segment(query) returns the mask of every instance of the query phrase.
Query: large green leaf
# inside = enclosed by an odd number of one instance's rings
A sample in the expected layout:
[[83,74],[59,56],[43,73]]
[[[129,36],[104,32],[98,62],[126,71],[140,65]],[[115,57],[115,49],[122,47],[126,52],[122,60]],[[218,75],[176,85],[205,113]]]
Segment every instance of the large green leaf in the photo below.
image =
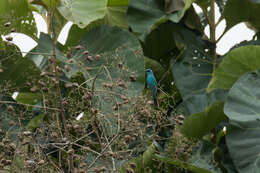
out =
[[211,105],[205,108],[206,109],[202,112],[196,113],[187,117],[184,122],[183,126],[181,128],[183,134],[190,138],[200,138],[207,134],[208,133],[219,124],[226,119],[226,116],[223,111],[224,103],[225,102],[216,102]]
[[[115,133],[116,127],[116,122],[113,116],[110,117],[112,109],[117,102],[122,102],[121,96],[124,95],[130,98],[143,94],[142,93],[144,86],[144,59],[140,45],[136,37],[127,31],[116,27],[100,26],[88,32],[81,40],[80,44],[89,51],[89,55],[84,55],[85,50],[75,51],[72,58],[76,63],[68,64],[71,68],[70,72],[66,73],[67,77],[72,77],[78,70],[88,79],[95,77],[98,73],[95,83],[95,90],[100,90],[103,92],[96,93],[96,103],[101,112],[106,115],[107,120],[103,122],[105,127],[109,125],[107,121],[111,122],[113,128],[109,130],[111,135]],[[91,55],[94,59],[97,54],[101,55],[101,59],[90,62],[85,58]],[[118,110],[123,114],[124,111],[128,112],[127,110],[129,105],[126,105]],[[104,83],[108,83],[114,87],[112,89],[104,87]],[[130,80],[131,76],[136,77],[136,83]],[[92,86],[93,81],[89,79],[88,85]],[[121,87],[119,83],[123,83],[126,87]],[[122,63],[122,69],[118,64]],[[87,67],[92,70],[86,70]],[[99,69],[103,66],[103,69]]]
[[130,0],[127,14],[128,22],[133,31],[134,32],[140,35],[141,35],[150,30],[151,28],[157,21],[158,20],[164,16],[164,2],[162,1],[158,1],[154,0],[150,1],[144,0]]
[[[130,33],[124,30],[122,30],[116,27],[101,26],[94,29],[87,33],[87,35],[82,39],[80,45],[88,49],[90,55],[94,56],[101,53],[101,59],[98,61],[94,61],[91,63],[86,60],[86,56],[82,53],[86,50],[75,51],[72,58],[77,62],[74,64],[69,64],[72,68],[71,72],[66,73],[68,77],[73,76],[76,72],[80,70],[87,79],[91,76],[95,76],[99,68],[102,64],[107,67],[112,78],[111,82],[113,83],[120,78],[126,80],[125,82],[129,85],[128,91],[133,92],[129,95],[135,95],[134,93],[139,93],[142,91],[144,84],[144,61],[140,45],[136,38]],[[108,74],[104,70],[100,75],[96,82],[100,84],[108,79]],[[118,64],[120,62],[128,68],[122,71],[121,70],[123,76],[120,75],[120,71]],[[138,82],[130,82],[129,78],[128,78],[130,74],[135,75]],[[93,69],[89,71],[85,70],[86,66]],[[136,62],[140,62],[137,65]],[[101,81],[98,81],[100,77]],[[73,71],[74,68],[76,71]],[[83,66],[80,64],[84,64]]]
[[188,8],[191,6],[192,0],[187,0],[184,7],[180,10],[178,12],[167,14],[164,10],[165,6],[163,1],[151,0],[130,0],[130,1],[127,14],[128,22],[129,25],[133,31],[135,33],[143,37],[141,38],[143,41],[145,33],[149,33],[150,32],[162,23],[167,22],[165,21],[170,20],[174,22],[179,22]]
[[61,5],[57,7],[57,8],[62,15],[69,21],[71,21],[75,24],[80,28],[83,29],[89,25],[95,23],[100,25],[101,24],[107,24],[113,26],[118,26],[123,28],[127,28],[128,27],[127,22],[126,15],[128,4],[128,0],[101,0],[97,1],[93,0],[73,0],[75,1],[67,0],[62,0]]
[[188,48],[184,51],[182,55],[183,59],[177,62],[174,60],[171,61],[172,65],[172,70],[175,80],[177,86],[184,100],[191,96],[196,94],[205,93],[205,90],[211,78],[211,74],[213,70],[213,65],[210,59],[210,58],[204,50],[203,48],[198,47],[196,48]]
[[[37,40],[37,30],[35,21],[33,16],[32,11],[29,6],[27,0],[14,0],[10,1],[6,0],[1,0],[0,3],[0,25],[1,35],[6,35],[10,33],[11,29],[15,29],[15,32],[26,34],[35,40]],[[10,26],[5,28],[5,24],[10,22]]]
[[199,138],[208,133],[214,128],[221,122],[225,119],[225,115],[223,113],[223,103],[216,102],[225,100],[226,92],[220,90],[210,93],[206,93],[206,88],[211,78],[211,75],[213,71],[213,63],[211,58],[208,53],[210,47],[207,43],[199,38],[194,34],[187,30],[181,30],[177,36],[176,34],[176,40],[177,40],[186,47],[182,53],[177,60],[172,59],[171,63],[172,71],[176,85],[180,92],[183,98],[183,102],[178,108],[184,115],[189,117],[185,119],[182,129],[186,136],[193,138]]
[[104,20],[104,24],[107,24],[113,26],[119,26],[119,27],[127,29],[128,28],[127,19],[127,10],[128,6],[120,6],[116,5],[114,6],[110,5],[112,6],[107,6],[106,16],[105,16]]
[[103,22],[110,25],[115,26],[113,25],[119,26],[127,29],[126,12],[128,4],[128,1],[124,0],[123,1],[107,0],[73,0],[75,1],[67,0],[62,0],[61,4],[58,8],[59,12],[68,20],[79,26],[79,27],[83,29],[84,28],[92,22],[104,18]]
[[133,171],[136,173],[150,172],[155,173],[160,171],[160,167],[158,166],[158,162],[155,160],[156,156],[157,148],[155,144],[151,144],[143,154],[143,155],[140,156],[128,161],[124,164],[122,166],[118,171],[118,172],[123,173],[127,172],[127,168],[131,168],[130,163],[135,164],[135,168],[133,168]]
[[[42,100],[42,95],[39,93],[23,92],[19,92],[18,96],[14,99],[19,103],[31,105],[35,105]],[[29,109],[30,110],[34,107],[32,106],[30,106]]]
[[226,99],[227,93],[226,91],[220,90],[216,90],[216,91],[209,93],[210,94],[203,92],[192,95],[184,100],[183,101],[178,108],[178,110],[186,116],[188,116],[199,112],[203,112],[205,108],[218,101],[223,101]]
[[[82,48],[81,50],[73,50],[71,61],[64,57],[62,53],[56,48],[57,57],[63,67],[63,71],[67,78],[74,76],[80,71],[86,79],[86,83],[91,89],[93,86],[93,80],[96,75],[95,84],[95,91],[97,91],[95,99],[96,108],[100,109],[101,112],[106,115],[111,115],[111,117],[99,118],[104,122],[104,126],[109,127],[108,132],[110,135],[116,133],[116,122],[111,114],[116,103],[123,102],[121,98],[122,95],[131,98],[142,94],[142,91],[144,87],[144,59],[140,45],[136,37],[129,32],[116,27],[102,26],[94,28],[87,33],[87,35],[82,38],[80,44]],[[47,57],[53,54],[53,45],[50,36],[42,33],[40,37],[38,46],[32,52],[41,52],[41,55],[35,54],[30,56],[41,70],[47,70],[48,65]],[[137,78],[135,82],[131,81],[131,77]],[[69,71],[65,71],[65,65],[69,67]],[[126,110],[129,105],[126,105],[122,110]],[[112,88],[103,86],[109,84]],[[96,55],[101,56],[96,60]],[[86,50],[89,53],[86,55]],[[109,125],[109,124],[111,124],[112,130]]]
[[198,31],[202,36],[204,33],[205,23],[203,19],[201,19],[200,14],[196,14],[198,13],[196,12],[193,6],[191,6],[184,15],[188,17],[185,17],[185,25],[191,29],[193,29],[194,32]]
[[213,93],[207,94],[206,92],[206,88],[211,78],[211,75],[213,71],[213,64],[212,59],[208,53],[210,46],[193,33],[187,29],[183,28],[179,26],[174,38],[178,43],[186,47],[181,53],[178,57],[178,59],[171,59],[171,70],[173,74],[176,85],[180,92],[184,101],[181,107],[181,111],[186,115],[188,115],[203,111],[205,107],[209,106],[216,101],[224,99],[225,92],[221,91],[217,91]]
[[256,121],[249,121],[245,122],[233,123],[230,126],[227,130],[226,142],[229,150],[230,155],[236,168],[239,173],[256,173],[260,172],[260,164],[259,160],[260,158],[259,154],[260,150],[260,141],[259,137],[260,125],[260,121],[254,120]]
[[[31,112],[25,111],[24,107],[20,105],[15,104],[15,100],[13,100],[11,96],[10,96],[5,93],[0,93],[0,101],[13,102],[13,104],[5,104],[1,102],[0,103],[0,129],[6,132],[8,131],[8,133],[6,133],[9,139],[16,140],[18,139],[18,134],[20,131],[27,123],[31,118],[33,116]],[[13,111],[8,111],[8,107],[12,106]],[[9,122],[15,123],[14,125],[10,126]]]
[[215,89],[230,89],[235,82],[237,81],[240,76],[247,72],[254,71],[258,69],[260,69],[260,63],[259,59],[260,51],[260,46],[244,46],[232,50],[225,56],[223,60],[213,74],[213,76],[208,86],[207,91],[209,92]]
[[10,1],[6,0],[4,0],[0,2],[0,14],[2,15],[6,13],[8,13],[12,11],[12,13],[15,13],[15,15],[22,16],[27,14],[28,8],[28,2],[25,0],[14,0]]
[[162,24],[155,29],[147,35],[142,45],[143,47],[144,55],[155,60],[156,60],[162,64],[162,65],[169,66],[169,62],[172,58],[173,56],[175,57],[180,53],[180,49],[183,49],[184,45],[193,44],[193,45],[197,44],[196,46],[201,47],[199,46],[205,47],[205,43],[201,40],[192,32],[186,27],[180,24],[176,24],[169,21]]
[[83,28],[93,21],[104,18],[106,11],[107,0],[72,0],[74,1],[68,0],[62,0],[61,4],[58,8],[59,12],[68,20],[71,21],[76,24],[81,28]]
[[230,155],[239,173],[244,173],[249,172],[256,173],[260,171],[259,153],[260,151],[259,129],[260,125],[259,106],[260,106],[258,90],[260,76],[259,71],[254,72],[249,72],[240,77],[238,81],[234,84],[230,90],[224,110],[227,115],[231,121],[230,126],[227,131],[226,139],[229,150]]
[[168,158],[160,155],[155,155],[155,158],[160,161],[164,162],[164,163],[172,165],[179,168],[183,168],[188,170],[194,173],[212,173],[212,172],[206,169],[199,167],[195,166],[191,164],[180,160]]
[[224,109],[225,113],[228,117],[229,119],[240,122],[244,122],[251,121],[260,120],[260,113],[259,115],[260,109],[260,96],[259,92],[260,80],[260,76],[259,71],[255,72],[251,72],[247,73],[240,77],[240,78],[232,87],[229,92],[226,103]]
[[[192,92],[195,90],[203,90],[205,86],[211,76],[213,65],[211,58],[208,51],[209,51],[210,45],[209,43],[203,40],[197,35],[189,29],[178,24],[171,24],[173,32],[172,37],[175,41],[177,47],[183,51],[178,55],[174,55],[174,58],[171,63],[173,75],[176,77],[176,83],[179,87],[184,98],[188,96]],[[197,89],[190,89],[194,84],[193,82],[198,82],[199,81],[203,84],[196,85]],[[177,79],[178,76],[182,76],[182,78]],[[190,81],[194,78],[194,79],[192,83]],[[193,77],[188,76],[193,74]]]
[[230,29],[233,26],[241,22],[249,22],[254,27],[259,30],[260,26],[260,4],[254,2],[250,0],[228,0],[225,6],[224,11],[224,16],[226,20],[227,25],[226,30]]
[[83,36],[92,29],[101,25],[104,24],[104,20],[97,20],[93,22],[92,22],[86,27],[83,29],[79,27],[75,24],[72,25],[69,31],[67,40],[65,46],[67,48],[73,47],[77,45],[80,41]]
[[[162,24],[148,35],[147,36],[144,41],[143,46],[144,55],[148,57],[156,60],[161,63],[163,63],[163,62],[167,64],[169,63],[169,59],[172,57],[172,53],[178,51],[173,35],[178,34],[179,28],[181,28],[179,25],[171,23],[172,22],[168,22],[163,24]],[[181,29],[185,29],[184,27]],[[171,39],[168,38],[173,38]]]
[[39,70],[31,60],[26,57],[22,57],[22,56],[17,47],[13,46],[7,46],[6,49],[0,49],[0,68],[4,71],[0,73],[0,85],[5,85],[8,83],[13,87],[15,87],[16,91],[23,91],[28,90],[30,86],[25,85],[28,82],[37,82],[37,81],[40,77],[40,72]]
[[82,37],[87,34],[87,32],[94,28],[104,24],[112,26],[118,26],[125,29],[128,27],[126,17],[126,13],[128,5],[128,1],[124,0],[124,1],[113,0],[109,0],[108,3],[106,10],[106,14],[104,18],[93,21],[90,23],[89,23],[87,27],[83,28],[77,27],[79,26],[75,24],[74,23],[70,29],[66,43],[65,47],[67,48],[72,46],[76,46],[79,42]]
[[32,130],[37,129],[35,128],[41,127],[39,126],[43,123],[45,116],[44,114],[39,114],[41,115],[38,115],[32,118],[28,124],[26,126],[27,129]]
[[170,13],[181,10],[184,6],[185,4],[186,3],[182,0],[165,0],[165,9],[166,13]]
[[193,165],[197,167],[203,168],[210,171],[210,172],[215,173],[222,173],[222,172],[218,166],[217,166],[215,161],[214,159],[213,152],[215,148],[216,147],[212,144],[206,141],[202,140],[198,145],[199,146],[193,147],[193,153],[191,159],[189,160],[191,163]]

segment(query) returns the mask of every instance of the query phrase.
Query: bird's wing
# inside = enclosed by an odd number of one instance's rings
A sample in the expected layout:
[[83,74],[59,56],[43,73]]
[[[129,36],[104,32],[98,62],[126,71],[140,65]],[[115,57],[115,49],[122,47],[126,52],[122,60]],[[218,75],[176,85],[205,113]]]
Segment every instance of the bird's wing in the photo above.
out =
[[155,78],[151,75],[150,74],[147,78],[147,84],[149,89],[151,90],[157,86],[157,83]]

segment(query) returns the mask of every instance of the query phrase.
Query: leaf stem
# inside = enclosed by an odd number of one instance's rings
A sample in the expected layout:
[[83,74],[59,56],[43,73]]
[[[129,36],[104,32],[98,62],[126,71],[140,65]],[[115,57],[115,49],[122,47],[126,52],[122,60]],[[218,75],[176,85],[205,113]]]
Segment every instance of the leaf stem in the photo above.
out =
[[225,34],[227,31],[228,30],[224,30],[220,37],[216,40],[216,43],[218,43]]
[[222,14],[221,16],[218,20],[215,25],[217,27],[224,18],[224,16]]
[[210,19],[211,23],[210,28],[210,41],[212,42],[213,46],[213,48],[211,50],[211,54],[213,61],[213,71],[215,71],[216,67],[217,56],[216,53],[216,31],[215,16],[215,0],[211,0],[210,3]]

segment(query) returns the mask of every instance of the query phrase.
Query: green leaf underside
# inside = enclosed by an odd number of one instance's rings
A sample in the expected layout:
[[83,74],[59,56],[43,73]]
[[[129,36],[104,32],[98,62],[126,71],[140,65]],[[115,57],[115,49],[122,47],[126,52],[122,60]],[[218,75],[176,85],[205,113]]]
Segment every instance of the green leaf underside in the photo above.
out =
[[226,138],[227,144],[229,151],[231,157],[238,172],[241,173],[258,173],[260,170],[260,155],[259,157],[260,149],[260,141],[259,137],[260,125],[260,121],[246,121],[248,122],[231,123],[230,127],[227,130],[227,134]]
[[150,33],[153,29],[157,28],[160,24],[164,23],[169,20],[178,23],[185,13],[190,7],[193,1],[194,0],[187,0],[184,7],[180,10],[178,12],[167,14],[165,13],[164,8],[165,8],[164,1],[150,0],[152,1],[142,0],[130,0],[127,15],[128,23],[131,28],[135,34],[136,33],[139,37],[140,35],[142,40],[144,40],[144,38],[145,34]]
[[222,173],[222,172],[218,166],[215,164],[217,164],[214,159],[213,152],[216,146],[209,142],[204,140],[203,140],[195,147],[193,147],[193,153],[191,159],[189,159],[189,163],[190,161],[192,165],[209,170],[212,173]]
[[259,71],[255,71],[257,72],[251,72],[247,73],[240,77],[238,81],[233,85],[229,92],[226,103],[224,109],[225,114],[227,115],[229,119],[234,121],[241,122],[253,121],[260,120],[260,95],[259,91],[260,81],[260,76]]
[[230,120],[230,125],[227,130],[227,134],[226,139],[229,152],[235,166],[239,173],[244,173],[249,172],[256,173],[260,171],[260,163],[259,159],[260,147],[259,132],[260,122],[259,109],[260,105],[259,98],[260,75],[258,70],[254,72],[248,72],[241,76],[235,83],[230,90],[227,99],[224,110]]

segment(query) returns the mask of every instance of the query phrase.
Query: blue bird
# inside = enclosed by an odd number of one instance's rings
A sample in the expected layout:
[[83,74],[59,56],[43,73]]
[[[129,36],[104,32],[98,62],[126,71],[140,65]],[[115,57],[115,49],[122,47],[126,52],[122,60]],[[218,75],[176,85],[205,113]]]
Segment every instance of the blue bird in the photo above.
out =
[[156,107],[160,106],[158,105],[157,94],[157,82],[152,70],[150,69],[146,69],[145,71],[147,75],[146,79],[147,85],[151,93],[154,100],[154,106]]

